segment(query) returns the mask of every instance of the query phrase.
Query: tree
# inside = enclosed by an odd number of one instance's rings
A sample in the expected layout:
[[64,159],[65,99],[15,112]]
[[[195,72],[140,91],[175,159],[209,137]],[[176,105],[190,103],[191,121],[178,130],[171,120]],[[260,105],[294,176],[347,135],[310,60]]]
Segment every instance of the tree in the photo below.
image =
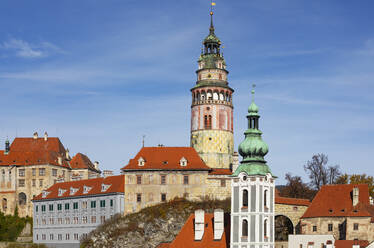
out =
[[323,185],[330,184],[334,184],[337,179],[341,174],[339,165],[331,166],[327,166],[328,160],[328,156],[322,153],[321,154],[313,155],[312,160],[308,161],[304,167],[305,172],[307,173],[310,180],[310,184],[314,189],[319,190]]
[[287,184],[281,189],[280,190],[280,195],[284,197],[296,198],[313,199],[314,196],[316,192],[313,190],[309,188],[307,184],[303,182],[300,176],[293,176],[289,173],[287,173],[285,177]]
[[370,197],[371,196],[374,197],[374,178],[373,176],[369,176],[365,174],[352,174],[354,175],[343,174],[337,179],[337,183],[342,184],[368,184]]

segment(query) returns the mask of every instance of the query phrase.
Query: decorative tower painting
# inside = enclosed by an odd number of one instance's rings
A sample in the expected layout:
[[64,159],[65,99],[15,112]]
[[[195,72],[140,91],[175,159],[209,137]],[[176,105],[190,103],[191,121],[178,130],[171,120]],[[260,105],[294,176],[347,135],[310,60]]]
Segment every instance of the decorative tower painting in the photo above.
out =
[[252,102],[248,110],[248,129],[244,132],[245,136],[244,140],[239,146],[239,153],[243,158],[238,167],[232,175],[231,222],[231,235],[230,248],[274,248],[274,190],[275,186],[274,181],[276,177],[271,172],[264,158],[268,151],[268,147],[261,137],[262,132],[259,129],[259,120],[258,107],[254,101],[254,90],[252,90]]
[[232,95],[234,90],[228,86],[226,64],[223,55],[220,50],[221,45],[221,41],[215,34],[215,29],[213,23],[213,11],[210,12],[211,20],[209,35],[203,40],[203,48],[198,61],[197,80],[196,85],[191,89],[192,95],[191,118],[191,145],[199,154],[206,164],[212,168],[229,168],[232,162],[233,148],[233,110]]

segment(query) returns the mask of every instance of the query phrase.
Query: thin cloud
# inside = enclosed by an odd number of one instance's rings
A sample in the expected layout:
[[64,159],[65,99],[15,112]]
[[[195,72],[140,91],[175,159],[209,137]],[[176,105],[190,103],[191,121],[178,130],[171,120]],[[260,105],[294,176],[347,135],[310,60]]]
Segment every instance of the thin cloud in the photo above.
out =
[[38,44],[32,44],[26,41],[19,39],[15,39],[13,38],[0,44],[0,48],[4,50],[12,51],[16,57],[25,58],[29,59],[30,58],[36,58],[47,57],[51,55],[52,54],[59,53],[63,53],[63,50],[57,46],[49,42],[42,42]]

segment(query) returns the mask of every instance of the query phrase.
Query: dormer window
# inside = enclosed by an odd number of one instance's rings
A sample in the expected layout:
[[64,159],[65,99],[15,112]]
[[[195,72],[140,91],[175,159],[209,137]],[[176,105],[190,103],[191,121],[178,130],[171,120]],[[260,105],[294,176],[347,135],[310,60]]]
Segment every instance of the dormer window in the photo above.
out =
[[76,188],[70,187],[70,195],[74,195],[78,190],[78,188]]
[[141,156],[138,160],[138,166],[144,166],[145,165],[145,161]]
[[50,192],[46,191],[43,190],[42,193],[42,198],[46,198],[47,196]]
[[84,185],[83,190],[83,194],[87,194],[92,188],[93,187],[89,187]]
[[59,188],[58,191],[58,196],[62,196],[67,190]]
[[111,185],[102,184],[101,191],[102,192],[104,192],[108,190],[108,189]]
[[187,166],[187,161],[183,156],[180,161],[180,166]]

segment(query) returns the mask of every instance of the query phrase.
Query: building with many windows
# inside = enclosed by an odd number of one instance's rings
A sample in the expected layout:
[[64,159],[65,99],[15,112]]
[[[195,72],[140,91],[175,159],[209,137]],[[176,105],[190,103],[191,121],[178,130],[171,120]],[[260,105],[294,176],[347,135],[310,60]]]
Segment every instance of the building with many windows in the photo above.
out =
[[11,143],[6,139],[5,150],[0,150],[0,200],[1,202],[0,211],[6,214],[13,214],[16,206],[18,206],[19,216],[32,216],[32,204],[31,199],[52,185],[57,182],[94,178],[98,177],[101,173],[98,167],[98,163],[93,164],[86,155],[78,153],[72,159],[69,154],[69,150],[64,147],[59,138],[53,137],[48,137],[46,132],[43,137],[39,137],[36,132],[33,137],[17,138]]
[[45,190],[33,199],[33,217],[33,239],[34,243],[42,243],[52,245],[64,245],[69,244],[69,248],[75,244],[79,245],[80,239],[116,214],[124,214],[124,197],[125,177],[121,175],[119,176],[114,176],[61,183],[57,183]]

